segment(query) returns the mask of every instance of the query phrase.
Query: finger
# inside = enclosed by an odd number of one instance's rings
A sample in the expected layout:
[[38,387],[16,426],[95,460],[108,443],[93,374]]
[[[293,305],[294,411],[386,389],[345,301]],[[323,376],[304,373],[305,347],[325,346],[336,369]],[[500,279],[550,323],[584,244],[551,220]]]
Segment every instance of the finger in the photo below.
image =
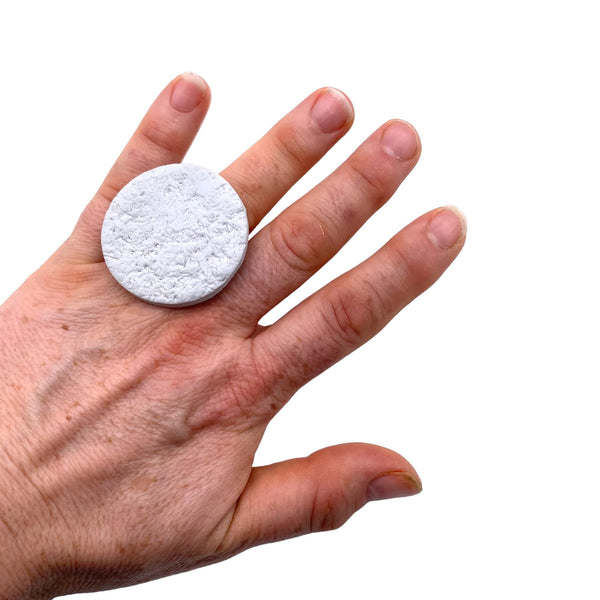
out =
[[264,216],[295,182],[327,152],[349,129],[354,115],[352,105],[346,96],[334,88],[323,88],[312,94],[272,128],[267,134],[226,169],[221,174],[236,190],[244,201],[248,214],[250,230],[254,228]]
[[352,236],[369,217],[387,201],[418,161],[421,146],[417,133],[407,122],[391,121],[375,132],[329,177],[264,228],[253,238],[242,268],[223,296],[238,311],[243,308],[243,317],[253,325],[270,309],[290,294],[330,259]]
[[[269,355],[270,377],[281,386],[290,386],[288,392],[292,392],[368,340],[380,330],[405,306],[435,282],[458,254],[463,245],[466,227],[464,217],[457,209],[447,207],[434,210],[420,217],[391,239],[385,246],[364,262],[315,293],[270,327],[261,332],[254,340],[256,350]],[[281,380],[281,372],[286,374],[285,381]]]
[[83,259],[92,261],[103,260],[100,245],[100,232],[105,212],[116,193],[133,178],[148,170],[162,165],[181,162],[195,137],[206,114],[210,101],[210,91],[203,79],[193,73],[186,73],[174,79],[160,94],[152,105],[106,177],[94,199],[89,204],[82,215],[73,234],[74,242]]
[[368,501],[414,495],[422,490],[420,479],[414,469],[404,458],[392,451],[378,446],[355,443],[335,446],[321,450],[306,458],[290,460],[263,467],[254,468],[246,489],[240,499],[224,543],[225,547],[235,547],[242,540],[252,545],[275,541],[313,532],[329,530],[339,527]]

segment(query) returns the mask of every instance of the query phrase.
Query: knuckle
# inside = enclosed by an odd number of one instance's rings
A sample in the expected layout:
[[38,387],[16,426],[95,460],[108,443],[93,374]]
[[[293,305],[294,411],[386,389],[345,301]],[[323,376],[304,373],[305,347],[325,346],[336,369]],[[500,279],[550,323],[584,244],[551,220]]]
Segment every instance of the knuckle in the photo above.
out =
[[368,339],[376,330],[382,311],[382,302],[378,292],[371,284],[363,282],[361,286],[361,293],[357,295],[355,286],[339,286],[335,291],[324,312],[324,319],[329,329],[336,339],[340,340],[346,345],[354,347],[359,345]]
[[193,403],[187,419],[188,426],[194,431],[215,424],[234,428],[239,431],[251,429],[259,423],[269,419],[273,411],[266,399],[269,396],[266,369],[261,360],[247,343],[235,343],[228,351],[207,365],[211,377],[205,378],[201,387],[205,393],[199,395],[202,399]]
[[389,263],[392,265],[396,280],[401,283],[399,292],[414,288],[421,277],[418,272],[418,269],[411,257],[400,244],[388,245],[386,249],[388,253]]
[[171,131],[155,122],[151,121],[142,126],[139,131],[141,138],[150,146],[169,153],[176,153],[180,145],[177,136]]
[[277,132],[274,138],[278,153],[283,157],[284,161],[298,166],[302,170],[308,169],[312,165],[313,161],[307,152],[306,145],[301,135],[296,131],[290,128],[280,132]]
[[227,392],[224,397],[224,401],[223,405],[229,418],[246,426],[254,426],[257,420],[262,420],[264,388],[265,388],[262,378],[258,377],[255,372],[250,372],[247,377],[239,377],[239,373],[232,377]]
[[221,344],[230,323],[215,306],[204,306],[204,312],[201,316],[192,311],[180,313],[174,318],[165,320],[162,326],[162,331],[158,334],[154,334],[159,346],[164,355],[178,360],[185,358],[196,359],[198,355]]
[[388,196],[387,192],[389,185],[384,176],[375,164],[369,163],[370,168],[366,168],[358,161],[353,161],[351,158],[347,163],[353,188],[358,189],[366,198],[373,199],[377,207],[384,203]]
[[315,490],[310,515],[309,532],[321,532],[334,530],[340,528],[358,508],[353,507],[348,504],[347,499],[341,492],[332,494],[332,491],[318,486]]
[[328,254],[328,249],[331,244],[327,231],[322,220],[314,217],[310,211],[298,211],[287,217],[283,216],[274,222],[269,230],[271,234],[271,245],[284,264],[295,270],[306,273],[312,273],[321,263],[324,255]]

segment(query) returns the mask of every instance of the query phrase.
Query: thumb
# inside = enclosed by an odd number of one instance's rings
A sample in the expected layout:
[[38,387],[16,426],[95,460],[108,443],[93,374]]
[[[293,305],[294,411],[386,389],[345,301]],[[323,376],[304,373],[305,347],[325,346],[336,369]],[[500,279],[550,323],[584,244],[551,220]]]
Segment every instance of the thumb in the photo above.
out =
[[403,457],[388,449],[368,444],[353,443],[335,446],[320,450],[306,458],[294,459],[262,467],[255,467],[240,499],[228,532],[229,539],[224,542],[229,546],[253,545],[280,540],[303,534],[334,529],[346,522],[352,515],[369,501],[418,494],[422,488],[420,480],[415,470]]

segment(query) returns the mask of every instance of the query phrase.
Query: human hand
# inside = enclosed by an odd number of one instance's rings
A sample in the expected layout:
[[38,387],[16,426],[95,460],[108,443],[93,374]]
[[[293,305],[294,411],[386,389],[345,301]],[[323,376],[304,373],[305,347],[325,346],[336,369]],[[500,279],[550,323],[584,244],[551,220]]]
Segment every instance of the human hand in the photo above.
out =
[[[410,463],[391,450],[362,443],[330,447],[307,457],[253,469],[253,457],[267,425],[298,388],[369,339],[410,301],[432,284],[455,258],[464,242],[464,222],[453,209],[436,209],[412,222],[365,262],[328,284],[269,327],[258,326],[258,320],[327,262],[377,208],[390,197],[418,160],[421,145],[412,127],[392,120],[374,133],[333,174],[252,237],[244,263],[230,284],[213,299],[193,307],[174,309],[144,304],[120,287],[110,275],[101,256],[100,233],[103,216],[114,195],[136,175],[156,166],[181,161],[207,112],[210,93],[201,78],[189,75],[176,78],[158,97],[67,240],[0,308],[0,374],[2,413],[0,424],[0,589],[2,598],[35,598],[128,585],[222,560],[254,545],[339,526],[367,501],[418,493],[421,483]],[[289,188],[350,128],[353,112],[345,96],[327,88],[313,93],[222,173],[245,202],[251,230]]]

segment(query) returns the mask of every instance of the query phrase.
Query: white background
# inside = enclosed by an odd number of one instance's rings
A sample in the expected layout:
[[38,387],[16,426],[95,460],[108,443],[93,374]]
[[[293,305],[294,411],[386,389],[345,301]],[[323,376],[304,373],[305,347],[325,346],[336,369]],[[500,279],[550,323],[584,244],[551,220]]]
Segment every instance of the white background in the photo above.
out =
[[177,73],[192,69],[205,77],[213,90],[212,110],[187,160],[220,170],[306,95],[325,84],[342,88],[355,103],[356,121],[353,130],[281,203],[285,206],[334,167],[377,126],[393,116],[410,120],[420,131],[424,148],[421,162],[393,199],[320,274],[272,316],[367,256],[411,219],[438,205],[457,204],[469,218],[466,249],[438,283],[397,317],[378,337],[299,392],[270,427],[257,458],[260,464],[304,454],[336,442],[365,441],[386,445],[406,455],[425,481],[420,497],[369,504],[340,530],[253,549],[222,564],[137,587],[98,594],[95,599],[204,598],[359,598],[462,599],[599,598],[600,518],[598,403],[598,271],[600,95],[598,85],[600,46],[595,1],[443,1],[295,2],[109,1],[97,2],[13,2],[0,16],[0,53],[2,64],[0,261],[0,299],[6,298],[64,239],[155,95]]

